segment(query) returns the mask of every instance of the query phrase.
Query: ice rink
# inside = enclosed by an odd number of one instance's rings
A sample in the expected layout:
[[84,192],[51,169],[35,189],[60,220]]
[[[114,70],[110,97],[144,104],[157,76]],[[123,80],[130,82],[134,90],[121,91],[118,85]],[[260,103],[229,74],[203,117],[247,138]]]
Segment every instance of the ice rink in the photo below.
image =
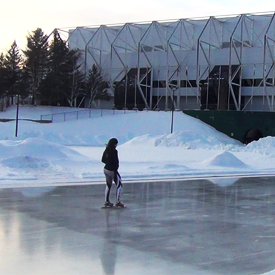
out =
[[[128,208],[122,209],[100,209],[104,202],[104,185],[94,185],[24,188],[8,188],[0,189],[0,275],[120,275],[164,275],[233,274],[261,274],[275,269],[275,178],[267,178],[211,179],[145,183],[126,183],[123,187],[122,200]],[[113,185],[111,197],[114,201],[115,189]]]

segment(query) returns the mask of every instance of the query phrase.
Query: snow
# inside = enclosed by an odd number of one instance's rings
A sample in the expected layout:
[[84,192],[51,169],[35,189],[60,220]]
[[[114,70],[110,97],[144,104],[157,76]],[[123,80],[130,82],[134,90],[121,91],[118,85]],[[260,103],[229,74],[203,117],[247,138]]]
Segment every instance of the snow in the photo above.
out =
[[[275,137],[269,137],[253,142],[246,146],[239,142],[217,131],[213,128],[194,118],[186,115],[181,112],[174,112],[174,130],[171,134],[171,112],[131,111],[92,110],[88,117],[88,111],[81,119],[74,119],[69,116],[79,111],[79,117],[86,112],[82,109],[60,107],[26,106],[20,106],[19,111],[18,137],[15,137],[15,121],[1,122],[0,143],[0,177],[2,186],[30,186],[39,185],[104,183],[103,165],[100,161],[105,145],[111,137],[116,137],[119,141],[118,149],[120,161],[120,171],[124,182],[162,180],[177,178],[191,178],[225,176],[271,175],[275,174]],[[42,114],[60,114],[53,116],[55,122],[47,124],[34,122],[28,119],[38,120]],[[16,117],[16,106],[11,106],[4,112],[0,112],[0,118],[11,119]],[[63,112],[70,112],[64,116]]]
[[[186,115],[181,112],[174,112],[174,131],[170,134],[171,124],[171,112],[133,111],[122,111],[94,110],[90,113],[86,109],[86,114],[80,109],[59,107],[27,106],[19,106],[19,118],[18,137],[15,137],[15,121],[1,122],[0,141],[0,178],[2,187],[13,186],[22,186],[29,187],[39,185],[47,186],[77,184],[105,184],[103,173],[103,165],[100,161],[105,145],[111,137],[116,137],[119,141],[118,149],[120,161],[120,172],[124,182],[210,177],[212,182],[221,186],[227,186],[234,183],[237,176],[275,175],[275,137],[267,137],[245,145],[217,131],[213,128],[194,118]],[[54,123],[42,124],[21,119],[33,119],[38,120],[43,114],[61,113],[54,116]],[[4,112],[0,112],[0,119],[16,118],[16,106],[11,106]],[[33,189],[25,188],[26,195],[33,196]],[[74,119],[79,111],[79,119]],[[271,271],[265,274],[271,275],[275,273]],[[65,117],[63,112],[70,112]],[[222,179],[216,180],[219,175]]]

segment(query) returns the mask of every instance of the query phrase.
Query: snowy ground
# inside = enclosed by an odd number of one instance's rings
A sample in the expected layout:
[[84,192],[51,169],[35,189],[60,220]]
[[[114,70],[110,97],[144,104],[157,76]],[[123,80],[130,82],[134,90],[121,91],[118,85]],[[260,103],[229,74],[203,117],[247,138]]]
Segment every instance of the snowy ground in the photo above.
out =
[[[7,122],[0,122],[1,127],[0,136],[0,177],[2,186],[25,186],[85,183],[90,184],[95,182],[104,184],[103,165],[100,161],[104,147],[110,137],[116,137],[119,141],[120,172],[124,182],[139,181],[161,180],[166,178],[190,178],[224,176],[225,180],[216,183],[227,185],[233,183],[225,176],[232,175],[242,176],[249,175],[275,175],[275,137],[267,137],[246,146],[224,135],[198,120],[179,112],[174,112],[174,132],[170,134],[171,124],[171,112],[158,112],[108,111],[92,111],[91,118],[65,121],[60,120],[50,124],[40,124],[35,122],[20,120],[17,139],[15,135],[15,121]],[[72,109],[59,107],[38,107],[20,106],[19,119],[40,119],[41,114],[58,113],[72,111]],[[15,118],[17,108],[11,107],[4,112],[0,113],[0,118]]]
[[[246,146],[235,140],[228,137],[196,119],[179,112],[174,112],[174,132],[170,134],[171,124],[171,112],[157,112],[109,111],[92,111],[91,118],[83,118],[78,120],[62,121],[49,124],[40,124],[35,122],[20,120],[17,139],[15,135],[15,121],[7,122],[1,122],[0,143],[0,176],[2,184],[7,185],[50,185],[54,183],[80,182],[84,183],[97,182],[105,183],[102,171],[103,165],[100,161],[104,147],[110,137],[116,137],[119,141],[120,172],[124,181],[143,180],[153,180],[166,178],[241,175],[275,174],[275,137],[267,137]],[[20,106],[19,119],[40,119],[41,114],[69,112],[73,109],[58,107],[36,107]],[[11,107],[4,112],[0,113],[0,118],[15,118],[16,107]]]

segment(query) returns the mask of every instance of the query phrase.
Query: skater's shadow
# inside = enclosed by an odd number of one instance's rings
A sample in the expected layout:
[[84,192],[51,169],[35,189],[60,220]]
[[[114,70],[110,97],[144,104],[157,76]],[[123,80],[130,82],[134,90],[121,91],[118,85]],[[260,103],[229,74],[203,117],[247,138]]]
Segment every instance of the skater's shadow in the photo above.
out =
[[119,228],[119,220],[120,214],[121,214],[119,210],[105,209],[104,212],[105,212],[106,222],[106,231],[105,231],[103,247],[100,257],[101,257],[101,261],[104,272],[107,275],[114,275],[115,273],[115,268],[117,256],[117,245],[119,242],[120,237]]

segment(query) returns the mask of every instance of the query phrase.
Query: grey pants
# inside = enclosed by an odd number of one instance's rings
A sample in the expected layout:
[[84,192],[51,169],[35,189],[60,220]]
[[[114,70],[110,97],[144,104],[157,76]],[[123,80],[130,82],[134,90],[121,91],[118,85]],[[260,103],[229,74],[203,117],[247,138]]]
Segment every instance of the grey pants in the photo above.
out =
[[120,202],[120,199],[122,186],[120,174],[116,171],[110,171],[106,169],[104,169],[104,173],[106,180],[105,197],[105,202],[108,202],[113,181],[116,185],[116,203]]

